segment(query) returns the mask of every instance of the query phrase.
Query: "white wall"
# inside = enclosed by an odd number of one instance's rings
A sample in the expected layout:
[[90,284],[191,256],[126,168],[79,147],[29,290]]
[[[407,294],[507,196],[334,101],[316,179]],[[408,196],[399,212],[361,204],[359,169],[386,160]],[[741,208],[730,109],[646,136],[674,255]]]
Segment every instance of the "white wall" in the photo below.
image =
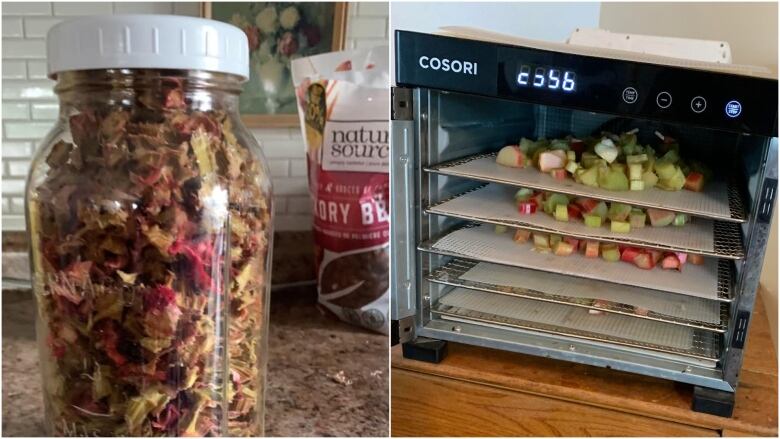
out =
[[432,33],[442,26],[467,26],[487,29],[520,37],[542,40],[563,42],[576,27],[598,27],[600,2],[565,3],[546,2],[511,2],[507,3],[477,2],[468,3],[448,2],[399,2],[393,4],[391,10],[391,29],[409,30]]
[[[600,27],[617,32],[628,32],[632,33],[719,40],[727,41],[730,45],[734,63],[764,66],[778,72],[778,6],[777,2],[765,3],[730,2],[726,3],[605,3],[601,6]],[[778,267],[778,246],[777,239],[778,216],[776,207],[761,280],[766,292],[764,298],[772,335],[777,351]]]
[[[75,16],[98,14],[127,13],[154,13],[198,16],[199,3],[162,2],[116,3],[105,2],[77,3],[6,3],[2,3],[2,76],[3,80],[2,101],[3,136],[2,141],[2,212],[4,230],[23,230],[23,197],[24,183],[33,149],[52,126],[57,116],[57,102],[52,90],[54,82],[46,79],[45,56],[45,36],[48,29],[59,21]],[[276,230],[309,230],[312,218],[309,205],[305,171],[304,145],[299,127],[282,129],[256,129],[252,131],[261,142],[271,167],[276,197]],[[368,47],[386,43],[388,32],[388,3],[350,3],[347,30],[347,48]]]

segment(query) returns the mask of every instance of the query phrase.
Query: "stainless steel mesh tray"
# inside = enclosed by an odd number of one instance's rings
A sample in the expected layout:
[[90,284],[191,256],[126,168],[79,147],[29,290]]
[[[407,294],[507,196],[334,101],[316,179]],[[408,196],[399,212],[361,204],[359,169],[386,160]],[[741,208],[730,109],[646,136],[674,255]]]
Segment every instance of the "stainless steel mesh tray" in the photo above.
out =
[[610,263],[600,259],[586,258],[578,252],[567,257],[535,251],[530,244],[517,245],[508,233],[496,234],[493,230],[493,226],[471,224],[449,232],[440,237],[422,243],[417,247],[421,251],[549,272],[634,286],[716,300],[723,300],[723,296],[730,297],[731,285],[731,273],[730,269],[724,273],[722,267],[730,261],[706,258],[703,265],[686,264],[681,272],[656,268],[652,270],[643,270],[623,262]]
[[494,326],[531,330],[669,353],[706,360],[716,361],[719,357],[721,335],[715,332],[643,319],[637,319],[616,314],[591,315],[585,309],[557,304],[500,295],[462,288],[455,288],[444,296],[431,308],[431,312],[443,319]]
[[685,190],[679,191],[666,191],[654,188],[642,191],[611,191],[599,188],[595,188],[580,184],[570,179],[558,180],[547,174],[530,167],[521,169],[502,166],[495,163],[496,152],[467,157],[425,168],[426,171],[478,180],[531,188],[626,203],[631,205],[671,210],[698,216],[734,222],[745,222],[745,215],[740,195],[734,186],[721,181],[713,181],[706,183],[704,191],[699,193]]
[[620,286],[597,280],[580,279],[575,282],[567,276],[456,258],[426,274],[426,279],[432,282],[498,294],[556,303],[681,325],[717,332],[725,332],[728,324],[729,303],[721,302],[624,285]]
[[542,212],[531,215],[519,215],[512,200],[515,191],[512,187],[496,184],[488,184],[427,208],[429,213],[488,223],[517,227],[549,233],[558,233],[582,239],[592,239],[629,245],[656,248],[664,250],[694,253],[731,259],[740,259],[744,257],[741,234],[737,223],[711,220],[706,218],[694,217],[691,222],[682,227],[648,227],[637,229],[632,229],[630,233],[613,233],[607,225],[597,228],[588,227],[580,220],[561,222]]

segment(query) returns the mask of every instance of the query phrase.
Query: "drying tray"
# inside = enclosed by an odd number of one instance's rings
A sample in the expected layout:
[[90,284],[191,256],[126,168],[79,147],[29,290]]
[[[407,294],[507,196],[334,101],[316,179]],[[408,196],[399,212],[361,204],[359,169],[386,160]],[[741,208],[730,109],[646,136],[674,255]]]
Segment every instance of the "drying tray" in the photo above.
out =
[[447,320],[510,328],[531,330],[669,353],[706,360],[715,361],[719,358],[721,335],[717,333],[684,326],[668,324],[645,319],[637,319],[616,314],[593,315],[582,308],[500,295],[462,288],[455,288],[439,299],[431,309],[433,314]]
[[509,186],[497,184],[487,184],[427,208],[427,212],[435,214],[476,221],[534,230],[549,233],[558,233],[582,239],[592,239],[636,246],[657,248],[663,250],[694,253],[731,259],[740,259],[744,257],[744,253],[741,235],[738,223],[694,217],[691,222],[681,227],[650,227],[632,229],[630,233],[613,233],[607,224],[597,228],[587,227],[581,219],[565,222],[555,220],[552,216],[539,211],[535,214],[527,215],[519,215],[513,200],[515,189]]
[[549,302],[647,319],[723,333],[727,329],[729,314],[729,303],[688,296],[588,279],[579,279],[575,282],[568,276],[490,263],[455,258],[427,273],[426,279],[435,283],[472,289],[486,292]]
[[571,179],[559,180],[532,167],[514,168],[498,165],[495,161],[497,153],[490,153],[471,156],[425,168],[425,171],[447,175],[462,177],[480,181],[501,183],[510,185],[620,202],[637,206],[670,210],[692,215],[740,223],[746,221],[741,197],[734,184],[727,184],[722,181],[707,182],[703,192],[695,192],[686,190],[676,191],[666,191],[656,188],[640,191],[611,191],[580,184]]
[[727,300],[731,298],[732,272],[729,261],[705,257],[703,265],[685,264],[681,272],[674,270],[664,270],[658,267],[651,270],[644,270],[624,262],[607,262],[600,258],[586,258],[578,252],[567,257],[555,255],[551,252],[536,251],[531,243],[516,244],[509,233],[497,234],[490,225],[470,224],[446,233],[442,236],[422,243],[418,246],[419,250],[433,253],[531,269],[664,291],[714,300]]

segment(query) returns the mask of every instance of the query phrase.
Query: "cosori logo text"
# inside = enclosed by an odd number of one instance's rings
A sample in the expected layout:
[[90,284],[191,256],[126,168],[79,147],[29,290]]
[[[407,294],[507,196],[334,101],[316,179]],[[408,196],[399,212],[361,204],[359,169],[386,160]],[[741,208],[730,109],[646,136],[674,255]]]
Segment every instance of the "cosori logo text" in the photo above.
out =
[[451,72],[469,75],[477,75],[478,67],[478,63],[469,61],[453,60],[445,58],[431,57],[423,55],[419,58],[418,63],[421,68],[446,72]]

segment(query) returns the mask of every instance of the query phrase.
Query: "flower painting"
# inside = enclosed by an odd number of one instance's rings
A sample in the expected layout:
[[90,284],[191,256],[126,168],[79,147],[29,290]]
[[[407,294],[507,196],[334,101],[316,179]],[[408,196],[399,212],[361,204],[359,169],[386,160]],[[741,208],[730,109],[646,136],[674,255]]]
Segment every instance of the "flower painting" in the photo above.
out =
[[235,25],[245,32],[249,41],[250,79],[244,85],[240,100],[240,108],[245,124],[250,127],[271,126],[294,126],[298,124],[295,94],[290,72],[290,63],[292,59],[343,49],[346,4],[342,3],[326,2],[215,2],[204,4],[204,16]]

